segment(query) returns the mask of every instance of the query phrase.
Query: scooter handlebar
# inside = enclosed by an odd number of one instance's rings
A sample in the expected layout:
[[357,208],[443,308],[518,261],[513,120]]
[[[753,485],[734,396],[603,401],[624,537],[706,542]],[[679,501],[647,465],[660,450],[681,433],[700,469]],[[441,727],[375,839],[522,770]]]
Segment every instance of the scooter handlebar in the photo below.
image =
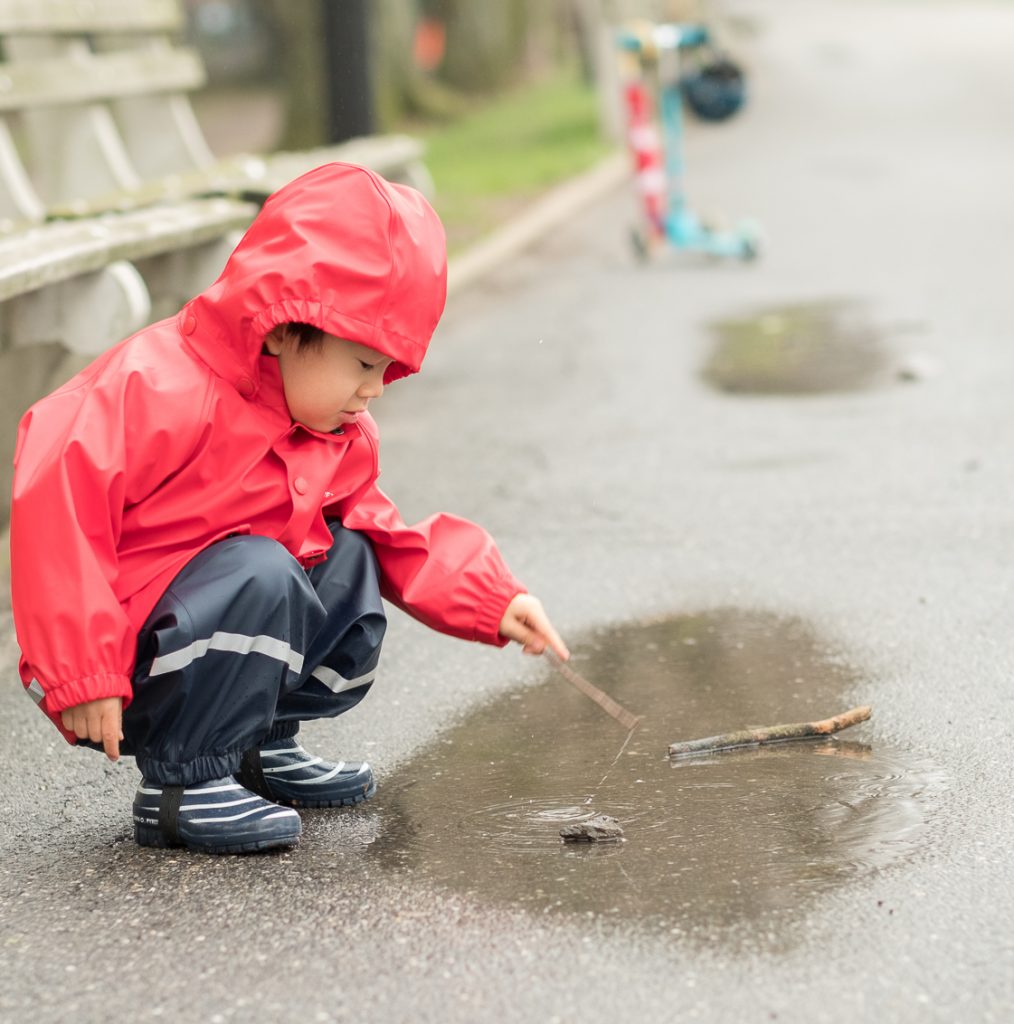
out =
[[668,23],[656,24],[646,23],[642,25],[633,25],[619,29],[616,35],[617,45],[622,49],[633,52],[687,49],[703,45],[709,42],[709,33],[706,26],[697,24],[686,24]]

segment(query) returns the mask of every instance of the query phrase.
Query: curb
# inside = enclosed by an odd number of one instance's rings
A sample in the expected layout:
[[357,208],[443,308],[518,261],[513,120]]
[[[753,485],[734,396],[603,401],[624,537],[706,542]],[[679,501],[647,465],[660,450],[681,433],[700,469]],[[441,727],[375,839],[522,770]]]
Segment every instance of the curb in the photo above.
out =
[[536,201],[515,219],[449,262],[447,292],[449,299],[470,286],[542,238],[553,229],[562,225],[582,209],[616,189],[630,178],[630,162],[627,152],[618,152],[606,158],[590,170],[558,186]]

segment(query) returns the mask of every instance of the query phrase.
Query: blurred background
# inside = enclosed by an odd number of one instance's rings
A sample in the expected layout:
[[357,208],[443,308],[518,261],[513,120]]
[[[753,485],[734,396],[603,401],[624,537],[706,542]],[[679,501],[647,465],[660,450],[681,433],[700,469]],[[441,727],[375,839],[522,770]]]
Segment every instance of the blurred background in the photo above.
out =
[[304,148],[375,132],[405,132],[426,140],[426,162],[436,185],[435,206],[446,224],[452,254],[508,218],[541,191],[589,167],[620,143],[606,28],[633,17],[657,20],[720,20],[722,12],[698,0],[309,0],[296,4],[283,0],[187,0],[189,42],[201,52],[209,74],[209,86],[194,96],[194,104],[210,143],[218,154]]

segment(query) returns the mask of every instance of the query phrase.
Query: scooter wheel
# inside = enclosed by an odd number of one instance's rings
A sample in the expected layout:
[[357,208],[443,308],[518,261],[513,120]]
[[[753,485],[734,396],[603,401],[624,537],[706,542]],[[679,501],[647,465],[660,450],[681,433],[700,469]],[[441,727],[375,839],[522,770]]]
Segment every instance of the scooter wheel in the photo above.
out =
[[631,227],[629,234],[629,238],[633,255],[636,261],[640,264],[647,263],[650,254],[647,240],[642,230],[637,227]]
[[742,240],[740,258],[745,261],[752,261],[758,258],[760,253],[759,248],[759,244],[756,239],[749,238]]

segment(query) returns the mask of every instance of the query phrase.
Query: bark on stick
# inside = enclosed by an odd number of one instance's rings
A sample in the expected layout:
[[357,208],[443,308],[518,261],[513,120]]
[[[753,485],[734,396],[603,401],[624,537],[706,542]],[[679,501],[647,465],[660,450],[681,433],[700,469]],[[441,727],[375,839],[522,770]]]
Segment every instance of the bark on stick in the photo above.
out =
[[871,717],[872,709],[868,706],[861,706],[849,710],[831,718],[815,722],[777,725],[766,727],[755,727],[710,737],[671,744],[668,749],[668,756],[675,759],[687,755],[721,751],[740,747],[753,746],[829,735],[867,720]]
[[629,730],[634,729],[639,722],[641,716],[636,716],[630,712],[600,689],[571,668],[559,658],[551,648],[547,648],[545,652],[549,660],[561,675],[574,686],[595,702],[612,717]]

